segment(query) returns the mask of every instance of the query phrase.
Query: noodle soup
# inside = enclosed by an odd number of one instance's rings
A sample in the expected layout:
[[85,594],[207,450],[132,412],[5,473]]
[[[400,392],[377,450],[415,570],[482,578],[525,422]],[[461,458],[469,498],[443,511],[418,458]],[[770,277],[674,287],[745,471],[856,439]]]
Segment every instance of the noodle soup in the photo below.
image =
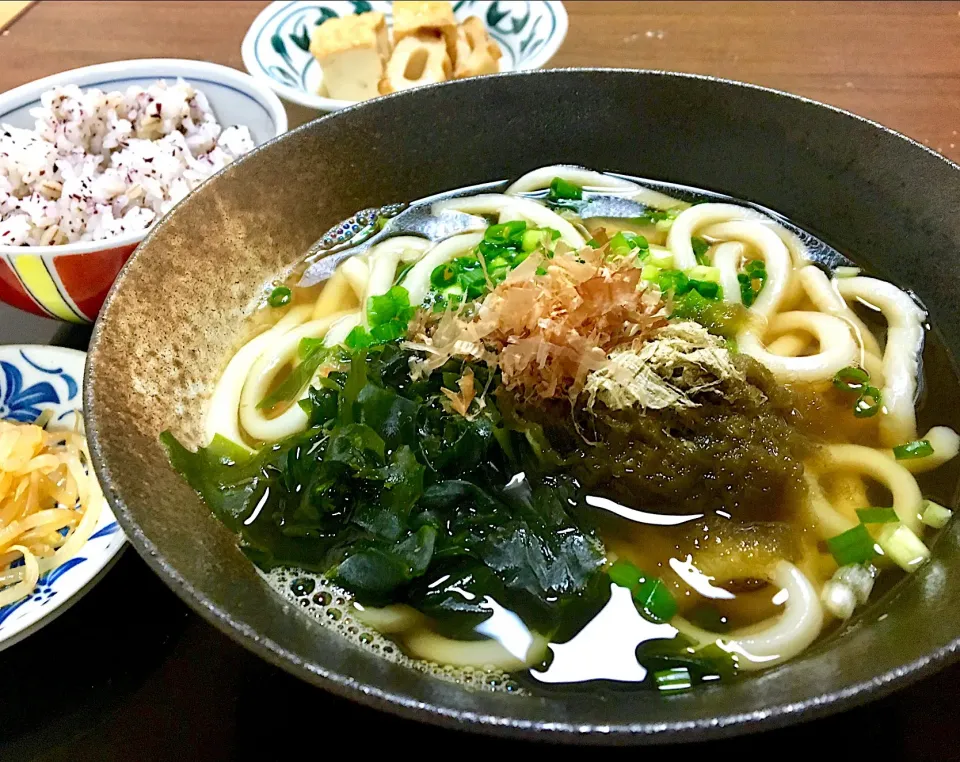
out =
[[[434,216],[470,215],[469,230],[435,241],[406,234],[378,239],[362,253],[344,260],[321,286],[299,287],[304,267],[270,291],[216,387],[207,417],[207,446],[193,454],[165,433],[172,462],[224,522],[238,532],[242,549],[282,593],[363,646],[443,678],[505,690],[604,681],[674,692],[771,667],[796,656],[930,557],[930,542],[951,517],[959,442],[952,420],[930,420],[921,398],[946,399],[957,394],[952,365],[926,324],[926,312],[905,290],[864,274],[804,231],[752,207],[681,188],[667,194],[649,184],[559,165],[530,172],[499,193],[466,193],[431,203]],[[590,217],[590,198],[612,195],[638,201],[643,211],[628,219]],[[937,370],[923,375],[923,357]]]

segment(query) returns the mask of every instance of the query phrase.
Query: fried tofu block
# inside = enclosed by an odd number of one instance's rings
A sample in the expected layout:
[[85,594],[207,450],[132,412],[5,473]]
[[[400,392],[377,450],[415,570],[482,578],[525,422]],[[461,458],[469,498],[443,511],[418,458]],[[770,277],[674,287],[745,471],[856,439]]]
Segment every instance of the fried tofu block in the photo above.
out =
[[454,78],[462,78],[495,73],[499,72],[499,63],[502,53],[498,45],[490,36],[483,22],[475,16],[471,16],[462,23],[457,29],[457,51],[455,61]]
[[451,4],[444,1],[412,1],[398,0],[393,3],[393,36],[395,45],[408,37],[434,38],[443,39],[446,44],[451,61],[455,61],[457,34],[457,28]]
[[452,71],[452,64],[444,41],[433,36],[407,36],[398,42],[387,65],[386,72],[379,84],[379,93],[386,94],[420,85],[442,82],[450,78]]
[[315,28],[311,40],[310,51],[317,60],[323,72],[323,83],[327,94],[333,98],[354,101],[369,99],[378,96],[378,84],[383,76],[386,62],[390,56],[390,45],[384,15],[378,11],[330,19]]

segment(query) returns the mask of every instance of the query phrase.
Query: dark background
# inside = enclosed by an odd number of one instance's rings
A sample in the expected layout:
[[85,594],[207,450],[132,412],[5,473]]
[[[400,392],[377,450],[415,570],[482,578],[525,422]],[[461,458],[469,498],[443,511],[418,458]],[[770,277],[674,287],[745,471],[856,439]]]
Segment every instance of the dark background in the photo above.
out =
[[[651,754],[671,754],[667,750],[624,748],[607,751],[552,747],[478,736],[420,725],[352,704],[305,684],[251,655],[192,612],[158,580],[129,547],[105,578],[63,615],[25,640],[0,653],[0,670],[6,691],[0,710],[0,760],[82,761],[87,760],[215,760],[337,756],[344,760],[350,745],[362,756],[384,753],[413,758],[443,758],[468,750],[492,758],[602,754],[606,758],[637,760]],[[760,755],[773,759],[808,752],[832,760],[960,760],[960,664],[892,696],[847,713],[777,731],[683,748],[682,753],[709,759],[731,755],[744,760]],[[0,304],[0,343],[52,343],[84,349],[90,330],[30,316]]]

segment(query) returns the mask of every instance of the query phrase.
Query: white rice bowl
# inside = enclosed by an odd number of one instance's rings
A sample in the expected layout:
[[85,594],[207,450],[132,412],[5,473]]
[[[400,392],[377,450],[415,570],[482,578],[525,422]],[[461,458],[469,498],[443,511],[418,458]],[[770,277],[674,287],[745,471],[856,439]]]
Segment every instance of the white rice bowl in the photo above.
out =
[[204,94],[179,78],[173,85],[161,80],[147,87],[131,86],[124,92],[105,92],[66,84],[43,92],[40,106],[29,111],[36,121],[33,131],[0,124],[0,246],[42,246],[104,240],[143,231],[204,180],[255,146],[248,127],[219,125]]

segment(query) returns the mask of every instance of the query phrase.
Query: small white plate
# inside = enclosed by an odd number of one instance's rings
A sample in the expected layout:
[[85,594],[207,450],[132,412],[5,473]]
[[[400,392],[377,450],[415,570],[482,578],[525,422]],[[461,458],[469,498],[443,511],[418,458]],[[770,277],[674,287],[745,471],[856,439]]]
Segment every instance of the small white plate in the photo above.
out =
[[[44,411],[50,409],[54,415],[49,427],[73,428],[76,413],[81,409],[82,389],[86,352],[52,346],[12,345],[0,347],[0,419],[32,422]],[[54,619],[87,592],[117,559],[126,542],[109,506],[105,501],[96,527],[90,538],[75,556],[59,567],[41,576],[35,589],[28,597],[0,609],[0,650],[12,645]]]
[[[371,11],[384,12],[388,24],[392,23],[392,2],[377,2],[328,0],[319,2],[272,2],[257,16],[243,40],[241,51],[244,64],[249,73],[287,100],[326,112],[345,108],[355,102],[328,98],[317,94],[322,82],[322,71],[309,51],[310,36],[314,27],[330,18]],[[554,55],[566,36],[569,21],[562,3],[530,0],[461,0],[453,3],[455,17],[459,22],[473,15],[480,18],[502,50],[501,72],[541,68]]]

